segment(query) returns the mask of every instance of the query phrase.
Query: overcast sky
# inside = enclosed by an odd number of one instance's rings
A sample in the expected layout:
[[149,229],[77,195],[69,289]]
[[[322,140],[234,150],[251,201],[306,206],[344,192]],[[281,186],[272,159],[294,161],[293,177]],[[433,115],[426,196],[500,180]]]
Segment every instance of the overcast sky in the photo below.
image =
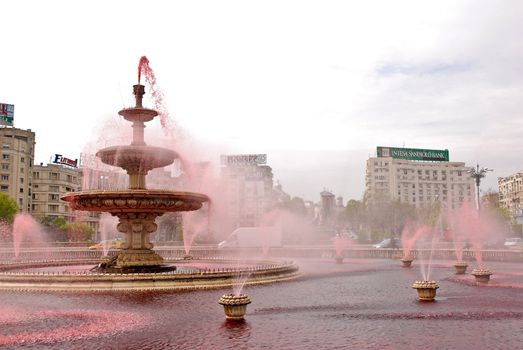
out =
[[69,158],[76,158],[106,118],[116,118],[120,107],[131,105],[131,85],[136,82],[138,60],[143,54],[148,57],[165,97],[165,104],[177,126],[193,139],[217,153],[266,153],[275,176],[289,194],[316,201],[324,187],[343,197],[361,199],[364,189],[365,160],[376,153],[376,146],[387,146],[449,149],[451,160],[495,168],[484,181],[483,189],[497,189],[497,178],[523,169],[522,147],[523,143],[523,1],[324,1],[30,1],[1,1],[0,102],[15,104],[15,126],[36,131],[36,162],[47,163],[53,154],[60,153]]

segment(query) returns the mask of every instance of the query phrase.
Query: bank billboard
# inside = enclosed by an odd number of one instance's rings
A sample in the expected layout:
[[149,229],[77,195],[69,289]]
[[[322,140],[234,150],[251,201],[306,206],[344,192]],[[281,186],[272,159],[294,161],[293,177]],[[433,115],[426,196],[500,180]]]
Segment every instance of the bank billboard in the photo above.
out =
[[422,149],[406,148],[401,148],[389,147],[377,146],[377,157],[388,157],[396,159],[400,159],[420,161],[449,161],[449,152],[447,149],[443,150]]
[[8,104],[0,103],[0,125],[7,126],[13,126],[14,116],[14,105],[10,104]]

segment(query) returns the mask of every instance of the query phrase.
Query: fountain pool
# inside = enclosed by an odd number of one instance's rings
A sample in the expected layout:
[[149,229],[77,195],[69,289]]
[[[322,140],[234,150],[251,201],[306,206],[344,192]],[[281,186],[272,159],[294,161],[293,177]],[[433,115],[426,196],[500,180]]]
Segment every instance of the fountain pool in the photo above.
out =
[[264,349],[424,349],[519,349],[523,343],[521,328],[523,321],[523,276],[520,263],[490,262],[490,266],[497,271],[496,279],[486,285],[478,286],[470,275],[455,275],[451,261],[434,260],[432,275],[440,286],[435,303],[420,303],[411,290],[412,281],[418,277],[419,271],[401,268],[396,260],[382,259],[345,259],[344,264],[335,264],[331,258],[298,260],[302,277],[285,283],[245,286],[251,301],[244,321],[231,323],[224,319],[223,308],[217,302],[224,290],[202,290],[189,293],[162,293],[138,292],[101,294],[85,293],[66,294],[46,293],[0,293],[0,348],[63,349],[121,349]]

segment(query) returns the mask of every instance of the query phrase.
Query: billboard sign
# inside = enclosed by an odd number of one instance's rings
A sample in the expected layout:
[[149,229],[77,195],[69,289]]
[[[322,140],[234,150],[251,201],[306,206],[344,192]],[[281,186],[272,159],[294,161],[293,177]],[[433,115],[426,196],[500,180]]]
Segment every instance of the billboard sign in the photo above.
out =
[[221,164],[226,166],[235,165],[257,165],[266,164],[267,156],[266,154],[243,154],[241,155],[221,155]]
[[416,149],[408,148],[401,148],[387,147],[377,146],[377,157],[389,157],[397,159],[401,159],[423,161],[449,161],[449,151],[447,150]]
[[73,160],[62,156],[63,155],[57,154],[56,153],[53,162],[54,164],[58,164],[65,165],[76,168],[77,166],[78,168],[78,159]]
[[13,126],[14,114],[14,105],[8,104],[0,103],[0,125],[9,126]]

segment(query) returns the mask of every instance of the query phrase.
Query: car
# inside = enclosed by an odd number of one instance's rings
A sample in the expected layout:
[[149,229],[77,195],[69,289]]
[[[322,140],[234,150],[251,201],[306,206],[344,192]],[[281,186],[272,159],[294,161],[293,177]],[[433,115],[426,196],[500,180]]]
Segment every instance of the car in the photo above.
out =
[[385,239],[379,243],[374,245],[373,247],[376,248],[401,248],[402,246],[401,240],[398,238],[387,238]]
[[105,247],[104,246],[108,248],[109,249],[121,249],[121,247],[123,243],[121,239],[117,238],[118,239],[110,240],[103,240],[100,242],[96,244],[89,246],[88,249],[93,250],[101,250]]
[[523,239],[518,237],[513,237],[511,238],[507,238],[505,241],[504,246],[507,248],[512,248],[523,247]]

